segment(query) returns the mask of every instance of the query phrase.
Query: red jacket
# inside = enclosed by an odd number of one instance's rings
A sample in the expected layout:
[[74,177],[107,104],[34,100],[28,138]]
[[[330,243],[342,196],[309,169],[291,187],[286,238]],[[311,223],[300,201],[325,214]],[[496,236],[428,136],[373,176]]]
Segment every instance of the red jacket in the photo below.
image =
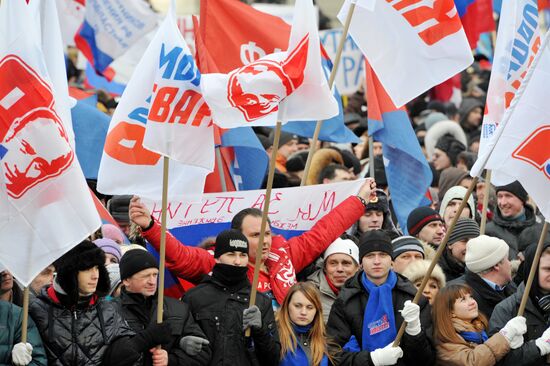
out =
[[[271,250],[265,264],[269,273],[261,271],[258,286],[260,292],[272,291],[278,303],[281,304],[289,289],[296,281],[296,273],[302,270],[320,256],[330,244],[357,221],[364,212],[364,206],[357,197],[353,196],[345,200],[321,219],[308,231],[287,241],[281,236],[273,236]],[[203,276],[210,273],[215,264],[215,260],[210,252],[202,248],[188,246],[180,242],[169,233],[167,233],[166,242],[166,267],[176,275],[190,282],[197,284],[201,281]],[[153,245],[158,252],[160,245],[160,225],[156,222],[151,228],[143,232],[143,237]],[[253,264],[249,264],[248,277],[252,281],[254,269]]]

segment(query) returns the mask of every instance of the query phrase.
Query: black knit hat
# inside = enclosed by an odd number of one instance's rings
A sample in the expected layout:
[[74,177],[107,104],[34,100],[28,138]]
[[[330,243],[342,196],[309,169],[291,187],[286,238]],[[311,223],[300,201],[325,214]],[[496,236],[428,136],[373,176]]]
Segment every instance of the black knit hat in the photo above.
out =
[[91,241],[85,240],[66,253],[56,261],[54,265],[57,273],[55,280],[67,294],[71,303],[75,303],[78,299],[78,272],[87,270],[98,265],[99,273],[99,277],[96,289],[96,293],[100,295],[104,295],[108,293],[110,286],[109,276],[104,264],[105,262],[105,253]]
[[229,229],[221,232],[216,238],[215,249],[214,254],[214,258],[218,258],[225,253],[238,251],[247,254],[249,250],[249,246],[247,238],[239,230],[233,229]]
[[459,218],[453,230],[450,234],[447,244],[450,245],[456,242],[463,240],[475,238],[480,236],[480,229],[477,223],[474,219],[466,218]]
[[389,211],[388,200],[386,193],[382,190],[377,188],[375,192],[377,197],[373,198],[369,199],[369,200],[366,207],[365,208],[365,212],[372,210],[383,212],[384,214]]
[[419,207],[413,210],[409,215],[407,221],[407,228],[410,236],[416,236],[422,229],[425,226],[429,223],[435,221],[439,221],[443,222],[442,218],[436,211],[427,206],[424,207]]
[[526,202],[528,198],[528,194],[522,186],[518,181],[515,181],[507,185],[501,186],[496,187],[496,192],[498,195],[498,192],[503,191],[508,192],[512,194],[518,198],[524,203]]
[[133,249],[127,251],[122,257],[119,264],[120,272],[120,276],[121,280],[126,279],[139,272],[146,269],[153,268],[158,268],[158,261],[152,254],[145,250],[139,249]]
[[457,160],[458,155],[462,152],[466,150],[466,146],[462,143],[456,139],[450,134],[445,134],[436,143],[435,147],[445,152],[448,156],[453,166],[456,166]]
[[360,237],[359,244],[359,256],[360,262],[367,253],[378,251],[386,253],[391,256],[392,256],[393,251],[391,239],[384,231],[380,230],[373,230],[365,233]]

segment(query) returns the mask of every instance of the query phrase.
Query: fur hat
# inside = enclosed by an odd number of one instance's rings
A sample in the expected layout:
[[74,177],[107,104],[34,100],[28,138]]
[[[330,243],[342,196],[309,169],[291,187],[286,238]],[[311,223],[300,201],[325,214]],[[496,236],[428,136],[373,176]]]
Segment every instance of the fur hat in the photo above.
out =
[[436,148],[446,153],[449,158],[452,165],[455,166],[457,161],[457,157],[461,152],[466,151],[466,145],[459,141],[450,134],[445,134],[437,140],[435,147]]
[[453,121],[441,121],[436,124],[428,130],[426,135],[424,139],[426,151],[426,154],[429,158],[433,155],[437,141],[444,135],[449,134],[465,146],[466,146],[467,142],[467,137],[460,125]]
[[83,271],[98,265],[99,273],[99,278],[95,293],[101,296],[106,295],[110,288],[110,284],[109,275],[105,267],[105,253],[92,242],[85,240],[60,257],[54,264],[57,274],[56,281],[66,293],[69,299],[72,303],[76,303],[79,297],[78,286],[78,272]]
[[[410,280],[409,281],[413,283],[419,280],[424,278],[431,263],[431,260],[418,260],[410,263],[401,274]],[[446,283],[446,279],[445,275],[440,266],[437,263],[432,271],[431,278],[435,278],[438,283],[440,288],[444,287]]]

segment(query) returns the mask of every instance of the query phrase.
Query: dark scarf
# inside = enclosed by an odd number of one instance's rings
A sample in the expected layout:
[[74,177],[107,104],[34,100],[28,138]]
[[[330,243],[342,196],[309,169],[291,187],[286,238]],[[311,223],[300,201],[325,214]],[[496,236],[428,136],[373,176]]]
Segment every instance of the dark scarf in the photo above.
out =
[[361,276],[361,282],[364,288],[369,294],[368,301],[364,312],[362,336],[362,350],[372,351],[384,347],[394,340],[396,336],[395,320],[392,297],[392,291],[397,282],[397,275],[390,269],[386,282],[382,285],[378,286],[371,282],[366,276],[364,271]]
[[248,276],[247,278],[248,267],[242,267],[219,263],[216,263],[212,271],[212,278],[218,282],[226,286],[233,291],[238,290],[249,285]]

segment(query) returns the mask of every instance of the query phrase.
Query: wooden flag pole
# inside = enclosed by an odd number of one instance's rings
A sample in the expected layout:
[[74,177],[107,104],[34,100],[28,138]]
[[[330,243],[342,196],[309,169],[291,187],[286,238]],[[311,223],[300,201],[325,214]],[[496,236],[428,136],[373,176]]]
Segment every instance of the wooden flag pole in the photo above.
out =
[[157,316],[157,323],[163,323],[163,309],[164,291],[165,269],[166,238],[167,201],[168,186],[169,166],[169,158],[165,156],[163,158],[163,176],[161,216],[161,229],[159,261],[159,278],[158,293]]
[[223,166],[223,161],[221,153],[220,148],[221,147],[217,146],[215,148],[216,159],[218,166],[218,171],[220,179],[221,186],[223,192],[227,192],[227,186]]
[[527,281],[525,285],[525,288],[518,311],[517,316],[523,316],[527,302],[529,298],[529,294],[539,262],[539,261],[547,234],[548,226],[548,222],[545,220],[542,230],[537,247],[534,258],[532,263]]
[[[341,38],[339,42],[332,69],[329,78],[328,85],[331,90],[332,89],[337,72],[340,62],[343,50],[348,33],[354,11],[356,5],[353,1],[350,6],[349,11],[346,18]],[[318,141],[319,136],[323,121],[322,120],[318,120],[315,128],[313,137],[311,142],[309,151],[304,170],[304,173],[301,182],[301,186],[307,185],[306,183],[310,168],[313,155],[314,155]]]
[[29,297],[29,288],[28,286],[24,288],[23,307],[22,311],[23,313],[21,329],[21,342],[23,343],[27,343],[27,337],[28,331],[27,333],[28,323],[28,319]]
[[[254,273],[251,290],[249,306],[254,305],[256,301],[257,289],[261,264],[262,264],[261,259],[267,222],[274,176],[276,159],[280,138],[282,123],[277,121],[274,137],[273,145],[270,162],[265,198],[263,208],[262,216],[259,239],[256,254],[256,260],[254,266]],[[250,336],[250,328],[248,328],[245,333],[246,338]]]
[[482,212],[480,226],[480,235],[484,235],[485,233],[486,226],[487,220],[487,212],[490,192],[491,182],[491,170],[486,170],[486,177],[485,181],[486,185],[484,190],[484,194]]
[[[474,177],[461,203],[455,216],[452,220],[449,228],[445,234],[443,241],[440,244],[433,258],[420,286],[417,291],[413,300],[413,304],[418,304],[423,291],[429,280],[435,266],[438,262],[444,251],[449,238],[463,210],[468,203],[468,200],[472,192],[475,188],[479,177]],[[405,331],[406,325],[407,323],[404,321],[399,329],[397,336],[393,343],[393,347],[397,347]]]

